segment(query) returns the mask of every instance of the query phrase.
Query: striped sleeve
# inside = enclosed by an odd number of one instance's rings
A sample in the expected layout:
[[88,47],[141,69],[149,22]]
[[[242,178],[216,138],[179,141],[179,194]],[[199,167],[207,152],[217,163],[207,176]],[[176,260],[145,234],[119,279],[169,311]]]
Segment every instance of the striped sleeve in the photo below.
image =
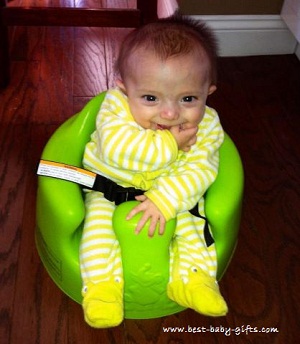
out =
[[176,163],[173,164],[168,174],[161,176],[155,180],[151,188],[144,194],[155,203],[162,212],[166,220],[173,218],[180,212],[192,209],[197,204],[216,177],[218,172],[219,158],[219,150],[224,138],[224,133],[217,114],[214,110],[207,107],[205,116],[199,126],[197,137],[197,142],[188,153],[179,151],[179,157]]
[[101,108],[101,113],[97,119],[97,130],[92,137],[97,144],[97,151],[100,159],[110,166],[134,172],[137,171],[154,171],[162,168],[176,160],[178,153],[176,141],[170,132],[160,130],[156,131],[143,129],[135,122],[130,112],[129,107],[124,95],[118,89],[109,91]]

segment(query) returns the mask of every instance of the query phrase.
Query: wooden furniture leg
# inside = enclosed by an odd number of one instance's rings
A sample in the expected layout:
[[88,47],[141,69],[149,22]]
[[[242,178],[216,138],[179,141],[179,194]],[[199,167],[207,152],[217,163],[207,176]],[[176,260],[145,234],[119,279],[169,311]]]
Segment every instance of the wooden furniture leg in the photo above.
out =
[[67,26],[74,27],[78,26],[87,27],[137,27],[144,23],[154,21],[157,17],[157,0],[137,0],[137,9],[113,8],[102,9],[88,8],[54,7],[37,7],[7,6],[7,0],[0,0],[0,88],[6,87],[9,82],[9,53],[8,26]]
[[5,87],[8,85],[9,81],[9,52],[8,33],[8,27],[3,23],[2,16],[2,8],[6,6],[6,0],[0,0],[0,89]]
[[137,0],[137,9],[139,9],[141,13],[141,21],[142,23],[146,23],[154,21],[157,19],[157,0],[147,0],[149,1],[141,0]]

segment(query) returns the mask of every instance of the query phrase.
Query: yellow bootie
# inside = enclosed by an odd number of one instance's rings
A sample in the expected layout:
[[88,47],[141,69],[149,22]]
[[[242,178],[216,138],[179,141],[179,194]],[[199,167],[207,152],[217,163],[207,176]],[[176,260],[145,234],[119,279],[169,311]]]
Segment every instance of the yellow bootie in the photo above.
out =
[[212,316],[223,316],[227,314],[228,309],[225,301],[220,293],[218,285],[215,279],[200,269],[192,268],[189,272],[188,277],[186,282],[181,279],[169,283],[167,287],[167,294],[169,298],[184,307],[190,308],[201,314]]
[[107,328],[117,326],[123,321],[123,281],[112,279],[111,280],[97,283],[89,283],[84,287],[82,292],[83,298],[82,306],[83,306],[85,321],[91,326],[97,328]]

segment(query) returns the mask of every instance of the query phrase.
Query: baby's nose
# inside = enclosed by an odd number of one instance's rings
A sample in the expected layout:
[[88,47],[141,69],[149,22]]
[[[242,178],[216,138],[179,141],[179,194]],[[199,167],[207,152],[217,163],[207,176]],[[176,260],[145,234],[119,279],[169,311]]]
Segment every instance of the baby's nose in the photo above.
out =
[[168,104],[163,108],[161,112],[161,116],[163,119],[172,120],[178,119],[179,115],[179,110],[177,105],[173,104]]

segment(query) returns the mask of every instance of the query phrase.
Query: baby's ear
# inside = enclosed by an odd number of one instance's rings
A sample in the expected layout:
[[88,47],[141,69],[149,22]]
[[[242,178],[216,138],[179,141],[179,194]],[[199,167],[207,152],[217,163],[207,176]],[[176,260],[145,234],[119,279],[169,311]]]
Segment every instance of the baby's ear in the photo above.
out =
[[209,88],[208,95],[210,95],[215,92],[217,88],[216,85],[211,85]]
[[117,87],[125,94],[127,94],[125,85],[121,79],[117,79],[116,82]]

